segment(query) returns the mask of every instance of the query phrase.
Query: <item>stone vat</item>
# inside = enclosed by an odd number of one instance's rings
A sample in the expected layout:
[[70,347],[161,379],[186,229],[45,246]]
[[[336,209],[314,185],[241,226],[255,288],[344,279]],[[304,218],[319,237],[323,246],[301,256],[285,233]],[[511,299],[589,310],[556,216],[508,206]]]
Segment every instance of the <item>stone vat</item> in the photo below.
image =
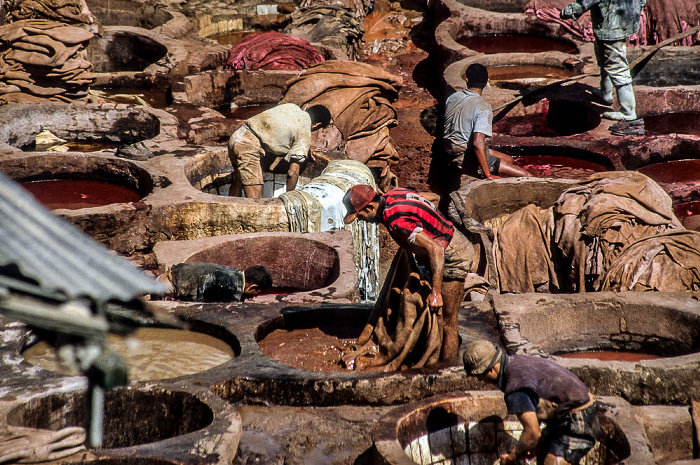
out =
[[[497,460],[499,455],[510,451],[519,438],[522,427],[515,417],[507,415],[502,393],[492,391],[471,392],[439,396],[398,407],[382,417],[375,427],[374,433],[375,457],[378,463],[393,465],[425,464],[429,465],[447,463],[492,463]],[[636,423],[631,406],[618,398],[607,397],[599,400],[599,417],[603,434],[598,443],[584,459],[586,464],[626,463],[645,464],[655,463],[642,428]]]
[[[601,292],[595,293],[560,295],[542,294],[493,295],[493,303],[508,353],[552,355],[556,361],[573,371],[596,395],[613,395],[622,397],[634,404],[687,404],[700,393],[700,334],[700,303],[687,293],[619,293]],[[596,350],[639,352],[661,357],[636,362],[562,358],[556,354]]]
[[159,266],[166,269],[175,264],[185,262],[210,262],[244,269],[254,265],[266,265],[273,278],[273,287],[286,292],[279,295],[262,295],[255,298],[253,302],[275,301],[296,302],[309,302],[338,299],[353,302],[359,301],[358,278],[353,259],[352,234],[348,231],[335,231],[323,233],[255,233],[219,236],[185,241],[159,242],[153,247]]

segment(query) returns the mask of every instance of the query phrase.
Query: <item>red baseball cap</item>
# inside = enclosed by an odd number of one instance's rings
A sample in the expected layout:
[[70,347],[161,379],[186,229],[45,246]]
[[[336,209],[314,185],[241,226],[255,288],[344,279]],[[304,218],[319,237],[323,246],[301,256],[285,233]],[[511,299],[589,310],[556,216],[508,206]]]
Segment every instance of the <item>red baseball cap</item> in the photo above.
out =
[[345,216],[344,221],[347,225],[356,219],[357,212],[367,206],[371,202],[373,201],[377,194],[371,186],[363,184],[359,184],[351,187],[344,196],[343,201],[348,213]]

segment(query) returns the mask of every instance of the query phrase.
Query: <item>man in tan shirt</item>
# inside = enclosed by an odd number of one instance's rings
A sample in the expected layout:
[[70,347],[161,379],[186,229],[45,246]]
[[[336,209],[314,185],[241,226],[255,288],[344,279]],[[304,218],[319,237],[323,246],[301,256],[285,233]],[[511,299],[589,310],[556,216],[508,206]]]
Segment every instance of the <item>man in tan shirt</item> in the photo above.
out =
[[249,198],[263,198],[262,158],[270,155],[275,158],[270,165],[271,171],[283,160],[288,163],[286,191],[295,189],[301,166],[306,163],[311,143],[311,131],[330,125],[332,120],[329,110],[325,106],[315,105],[304,110],[292,103],[286,103],[272,108],[250,118],[237,130],[231,136],[228,143],[229,156],[233,165],[238,171],[245,195]]

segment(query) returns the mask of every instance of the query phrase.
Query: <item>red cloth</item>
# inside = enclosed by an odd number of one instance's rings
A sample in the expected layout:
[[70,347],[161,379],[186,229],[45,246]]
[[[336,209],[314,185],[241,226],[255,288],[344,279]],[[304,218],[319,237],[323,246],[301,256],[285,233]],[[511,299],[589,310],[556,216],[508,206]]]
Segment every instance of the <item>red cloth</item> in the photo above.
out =
[[323,62],[323,56],[306,40],[276,32],[265,32],[248,36],[231,50],[225,67],[236,69],[300,70],[308,67],[313,64]]

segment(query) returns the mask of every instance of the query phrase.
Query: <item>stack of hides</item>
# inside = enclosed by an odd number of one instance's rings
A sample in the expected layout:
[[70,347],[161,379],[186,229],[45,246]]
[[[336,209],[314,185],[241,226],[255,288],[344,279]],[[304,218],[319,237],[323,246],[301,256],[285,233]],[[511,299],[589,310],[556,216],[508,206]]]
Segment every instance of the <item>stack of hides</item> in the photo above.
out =
[[291,23],[286,27],[284,32],[290,35],[302,38],[331,50],[335,59],[357,59],[359,44],[364,32],[363,23],[355,17],[350,10],[338,6],[330,5],[328,6],[314,6],[295,10],[291,16]]
[[251,34],[230,50],[226,66],[235,69],[297,70],[306,68],[313,64],[321,62],[325,59],[307,40],[275,32],[267,32],[256,34]]
[[553,207],[544,210],[531,204],[514,213],[501,225],[494,229],[493,253],[501,292],[519,293],[530,292],[651,291],[677,292],[700,290],[700,233],[684,229],[674,214],[670,197],[653,181],[639,172],[623,172],[597,173],[563,192]]
[[14,102],[19,103],[39,102],[46,99],[61,101],[83,100],[87,98],[89,85],[95,82],[91,64],[87,59],[86,47],[94,32],[98,29],[96,20],[83,0],[21,0],[8,6],[8,24],[0,25],[0,103]]
[[397,124],[396,111],[392,105],[398,98],[398,91],[402,85],[402,80],[376,67],[364,63],[332,60],[315,65],[304,71],[296,78],[289,81],[281,103],[294,103],[302,107],[320,104],[326,106],[330,111],[337,129],[341,132],[346,143],[346,151],[348,158],[357,160],[378,171],[378,189],[384,192],[396,186],[396,177],[390,169],[398,160],[398,154],[390,137],[389,129]]

